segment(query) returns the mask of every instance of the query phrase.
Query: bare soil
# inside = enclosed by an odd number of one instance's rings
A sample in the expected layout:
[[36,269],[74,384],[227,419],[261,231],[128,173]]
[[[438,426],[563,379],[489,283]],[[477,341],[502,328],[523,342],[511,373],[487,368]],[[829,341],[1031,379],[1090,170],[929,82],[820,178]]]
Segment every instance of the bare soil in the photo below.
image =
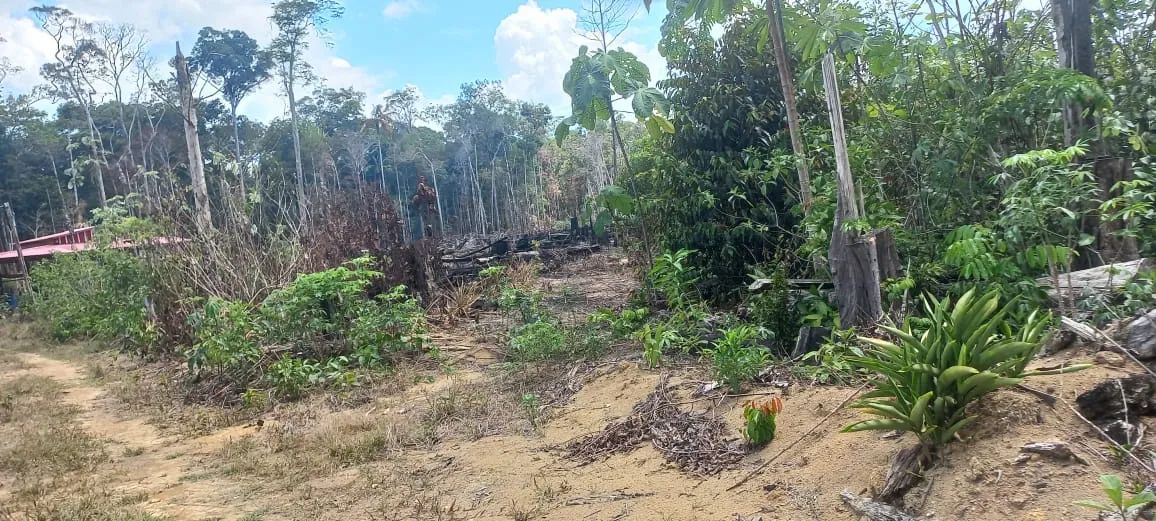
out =
[[[793,383],[786,388],[753,388],[749,393],[780,394],[785,405],[775,442],[744,457],[735,467],[709,477],[695,477],[673,467],[651,444],[585,464],[566,459],[558,447],[628,415],[668,372],[676,382],[704,381],[707,377],[694,366],[647,370],[631,351],[586,366],[557,369],[556,378],[572,378],[577,392],[555,406],[527,403],[509,390],[528,381],[488,362],[501,353],[500,339],[481,329],[483,321],[444,327],[436,336],[456,361],[453,369],[399,371],[392,386],[383,384],[353,398],[313,397],[296,404],[280,405],[242,421],[207,422],[194,431],[172,428],[189,416],[178,407],[143,408],[125,404],[123,386],[135,383],[105,358],[66,356],[67,348],[42,346],[9,328],[0,337],[0,387],[37,377],[57,384],[60,415],[26,411],[23,421],[0,422],[0,463],[48,417],[77,426],[99,444],[91,465],[33,477],[0,465],[0,519],[31,519],[36,500],[101,496],[109,509],[130,510],[138,517],[89,516],[82,519],[152,519],[145,513],[174,520],[240,519],[285,520],[411,519],[516,520],[773,520],[856,519],[838,500],[840,491],[869,494],[881,485],[891,457],[914,440],[872,433],[839,433],[841,427],[861,417],[855,410],[840,410],[756,476],[734,490],[727,489],[817,424],[857,389]],[[1119,458],[1063,404],[1104,379],[1136,372],[1128,368],[1100,366],[1079,373],[1035,378],[1029,384],[1063,400],[1051,408],[1029,393],[999,390],[981,403],[980,420],[903,501],[930,520],[1015,520],[1094,519],[1095,514],[1071,504],[1078,499],[1101,499],[1097,476],[1122,472]],[[623,300],[629,278],[619,270],[605,270],[592,259],[590,268],[543,279],[545,284],[571,287],[580,313]],[[717,415],[737,440],[743,397],[697,400],[688,397],[686,407]],[[1067,441],[1088,464],[1038,457],[1016,462],[1023,444],[1051,440]],[[1039,366],[1092,359],[1093,352],[1075,351],[1037,361]]]

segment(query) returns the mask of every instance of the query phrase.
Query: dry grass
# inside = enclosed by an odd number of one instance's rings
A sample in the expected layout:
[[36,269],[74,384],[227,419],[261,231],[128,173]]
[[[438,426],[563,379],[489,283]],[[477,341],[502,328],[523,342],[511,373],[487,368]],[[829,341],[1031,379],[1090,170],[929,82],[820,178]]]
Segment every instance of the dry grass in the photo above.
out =
[[440,312],[451,325],[459,319],[468,319],[473,317],[476,313],[474,306],[482,299],[484,292],[482,285],[475,282],[464,282],[449,287],[440,294],[434,310]]
[[472,441],[498,434],[521,433],[532,433],[534,428],[523,408],[514,398],[491,382],[469,382],[454,380],[448,388],[436,394],[426,394],[426,408],[420,413],[420,423],[436,442],[451,439],[464,439]]
[[12,474],[18,490],[35,488],[43,482],[54,480],[72,472],[88,471],[107,459],[102,443],[85,432],[75,421],[76,409],[61,400],[61,389],[53,380],[43,377],[24,376],[0,384],[0,470]]
[[139,496],[117,496],[107,492],[101,492],[91,488],[84,489],[63,494],[37,496],[19,506],[19,510],[14,506],[0,507],[0,521],[164,521],[169,518],[157,516],[140,510],[132,506],[148,498]]

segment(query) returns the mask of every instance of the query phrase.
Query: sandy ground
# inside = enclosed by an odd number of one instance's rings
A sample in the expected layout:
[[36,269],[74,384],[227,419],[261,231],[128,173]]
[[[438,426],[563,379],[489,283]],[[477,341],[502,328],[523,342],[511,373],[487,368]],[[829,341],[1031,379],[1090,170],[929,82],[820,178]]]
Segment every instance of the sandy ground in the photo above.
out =
[[[0,351],[10,363],[0,365],[0,383],[26,374],[52,378],[64,387],[63,399],[80,410],[76,421],[103,443],[111,457],[88,475],[135,502],[136,508],[177,520],[235,519],[294,520],[320,519],[607,520],[855,520],[837,497],[841,491],[868,494],[880,486],[891,455],[914,442],[910,438],[868,433],[841,434],[838,429],[861,416],[854,410],[831,411],[856,389],[795,383],[783,390],[751,389],[755,392],[780,392],[785,403],[775,443],[748,455],[734,468],[704,479],[688,476],[668,464],[650,445],[583,466],[563,458],[556,446],[629,414],[633,405],[650,393],[665,371],[675,371],[678,378],[700,378],[692,369],[647,370],[631,359],[605,362],[566,405],[551,409],[537,426],[528,421],[521,405],[497,397],[494,369],[466,363],[393,394],[376,395],[351,406],[296,405],[267,411],[259,424],[250,421],[192,436],[165,427],[155,411],[133,410],[111,394],[107,385],[90,377],[82,360],[56,358],[51,349],[31,353],[0,336]],[[928,520],[1016,520],[1095,519],[1094,514],[1071,503],[1078,499],[1101,499],[1097,477],[1120,469],[1107,447],[1061,403],[1051,408],[1030,394],[1005,389],[987,397],[978,408],[981,419],[905,499],[905,504]],[[1080,373],[1036,378],[1030,384],[1074,404],[1075,396],[1104,379],[1136,372],[1126,368],[1101,366]],[[1024,463],[1015,461],[1025,443],[1055,440],[1068,442],[1088,464],[1034,456]],[[742,397],[709,403],[711,412],[723,418],[737,438]],[[431,431],[416,428],[452,400],[463,402]],[[796,445],[739,488],[726,490],[801,436]],[[1093,352],[1077,351],[1038,361],[1038,366],[1091,359]],[[0,505],[11,498],[11,476],[0,468]],[[486,341],[465,331],[455,345],[484,347]],[[604,293],[609,281],[585,286]],[[613,299],[599,292],[599,306]]]

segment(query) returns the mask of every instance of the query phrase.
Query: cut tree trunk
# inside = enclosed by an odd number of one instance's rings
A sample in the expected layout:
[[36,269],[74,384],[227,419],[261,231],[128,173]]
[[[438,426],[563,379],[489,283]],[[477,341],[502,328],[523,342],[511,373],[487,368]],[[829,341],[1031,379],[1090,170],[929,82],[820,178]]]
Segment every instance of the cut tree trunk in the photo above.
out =
[[882,316],[879,264],[875,238],[846,228],[845,224],[859,220],[863,214],[857,197],[846,146],[844,126],[841,111],[841,103],[833,55],[829,53],[823,59],[823,76],[830,116],[837,167],[838,199],[834,226],[829,252],[829,259],[840,315],[841,327],[850,328],[872,324]]
[[177,71],[177,79],[180,96],[180,103],[183,117],[184,131],[188,154],[188,167],[194,198],[194,219],[199,230],[203,232],[212,227],[211,213],[207,185],[204,172],[204,163],[199,141],[196,102],[193,96],[188,66],[186,59],[177,42],[175,64]]

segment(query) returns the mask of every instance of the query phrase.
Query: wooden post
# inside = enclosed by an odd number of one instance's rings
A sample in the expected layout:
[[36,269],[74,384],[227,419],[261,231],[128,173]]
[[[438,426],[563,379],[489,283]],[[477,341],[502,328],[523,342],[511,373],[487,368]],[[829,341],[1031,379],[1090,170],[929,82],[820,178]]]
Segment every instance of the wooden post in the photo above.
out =
[[6,216],[7,226],[10,228],[12,236],[12,244],[17,254],[21,277],[26,279],[28,276],[27,264],[23,255],[23,251],[15,222],[14,213],[9,203],[5,202],[3,206]]
[[845,229],[845,224],[860,219],[865,213],[857,196],[848,154],[833,54],[829,53],[823,59],[823,76],[831,123],[837,170],[837,206],[829,253],[829,260],[840,314],[841,328],[850,328],[872,324],[882,316],[882,310],[878,256],[874,237]]

